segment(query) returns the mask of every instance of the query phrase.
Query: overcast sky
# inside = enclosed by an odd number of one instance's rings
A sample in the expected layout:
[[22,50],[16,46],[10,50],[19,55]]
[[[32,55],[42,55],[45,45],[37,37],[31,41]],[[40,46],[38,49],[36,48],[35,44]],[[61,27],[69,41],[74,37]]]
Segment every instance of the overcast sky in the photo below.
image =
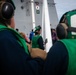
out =
[[56,7],[57,12],[58,16],[59,20],[62,15],[63,14],[68,11],[75,9],[76,9],[76,0],[55,0],[53,1],[57,4],[55,5]]

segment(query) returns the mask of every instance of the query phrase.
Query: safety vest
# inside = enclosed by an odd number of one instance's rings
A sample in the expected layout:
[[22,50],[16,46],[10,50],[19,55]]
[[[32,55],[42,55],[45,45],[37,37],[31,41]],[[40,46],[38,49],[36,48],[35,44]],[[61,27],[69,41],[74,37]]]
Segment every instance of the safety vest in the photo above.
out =
[[65,40],[61,40],[61,41],[65,46],[67,48],[69,59],[68,63],[68,67],[66,75],[76,75],[76,39],[63,39]]
[[7,30],[11,31],[14,35],[15,33],[15,36],[19,39],[17,40],[19,44],[23,47],[26,53],[29,54],[28,48],[26,44],[25,40],[18,32],[11,28],[9,28],[3,25],[0,25],[0,31]]
[[38,35],[35,35],[32,39],[32,48],[39,48],[38,39],[42,36]]

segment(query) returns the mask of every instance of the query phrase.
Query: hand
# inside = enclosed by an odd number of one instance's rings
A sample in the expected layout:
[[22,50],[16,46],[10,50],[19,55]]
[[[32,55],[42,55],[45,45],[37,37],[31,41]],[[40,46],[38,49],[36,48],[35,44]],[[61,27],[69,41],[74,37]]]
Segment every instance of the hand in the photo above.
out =
[[38,48],[32,48],[31,53],[30,54],[32,58],[36,58],[39,57],[43,59],[44,61],[46,59],[47,55],[46,51],[42,50]]
[[30,51],[30,54],[32,49],[30,44],[26,43],[28,47],[29,53]]
[[45,45],[48,41],[47,38],[46,40],[45,38]]

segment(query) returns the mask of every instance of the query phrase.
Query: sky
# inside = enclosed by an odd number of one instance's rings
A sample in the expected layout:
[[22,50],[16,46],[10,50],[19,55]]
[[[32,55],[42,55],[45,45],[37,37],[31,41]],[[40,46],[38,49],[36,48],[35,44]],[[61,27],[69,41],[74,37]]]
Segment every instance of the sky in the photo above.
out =
[[75,9],[76,9],[76,0],[55,0],[53,1],[57,4],[55,5],[56,7],[57,12],[58,16],[59,21],[61,17],[65,12]]

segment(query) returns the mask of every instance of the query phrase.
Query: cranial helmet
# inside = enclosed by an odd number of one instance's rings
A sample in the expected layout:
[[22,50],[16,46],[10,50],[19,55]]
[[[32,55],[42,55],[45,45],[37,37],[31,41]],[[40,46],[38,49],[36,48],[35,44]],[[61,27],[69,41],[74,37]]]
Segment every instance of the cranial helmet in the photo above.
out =
[[73,11],[69,11],[64,14],[63,15],[61,18],[59,23],[56,29],[57,35],[59,39],[65,39],[63,38],[72,39],[76,38],[76,10],[71,10]]
[[34,32],[39,31],[41,28],[41,26],[36,26],[34,30]]
[[12,18],[12,17],[14,14],[14,7],[12,6],[13,5],[7,2],[0,2],[0,18],[4,19],[8,19],[7,20],[11,18]]

